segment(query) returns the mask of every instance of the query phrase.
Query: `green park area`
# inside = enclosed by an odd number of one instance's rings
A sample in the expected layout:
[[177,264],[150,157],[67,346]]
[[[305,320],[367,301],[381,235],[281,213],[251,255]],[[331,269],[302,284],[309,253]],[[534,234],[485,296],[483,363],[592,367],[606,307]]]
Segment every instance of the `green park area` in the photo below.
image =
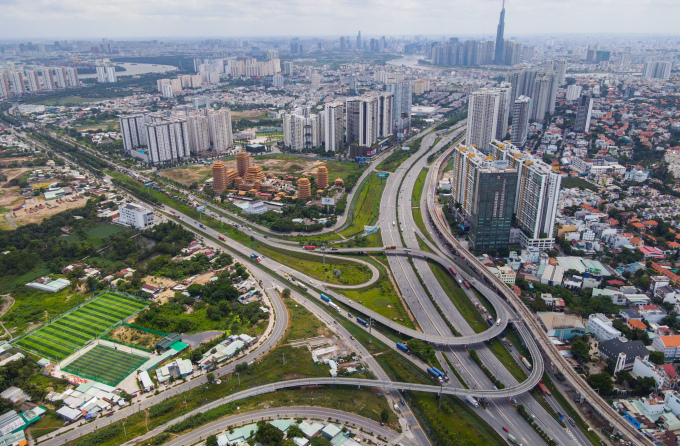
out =
[[385,185],[387,179],[378,178],[377,174],[373,173],[361,184],[354,198],[351,213],[348,217],[349,226],[339,232],[344,238],[348,238],[364,232],[364,226],[376,225],[380,211],[380,203]]
[[[259,360],[251,364],[242,364],[237,367],[238,377],[234,375],[223,377],[220,384],[213,383],[206,386],[200,386],[166,400],[125,419],[126,433],[121,427],[121,422],[66,444],[74,446],[86,446],[90,445],[107,446],[122,444],[207,403],[246,389],[274,382],[311,377],[328,377],[328,366],[314,363],[307,347],[293,347],[286,344],[293,340],[317,336],[324,333],[321,322],[304,308],[291,299],[284,299],[289,312],[289,324],[282,342]],[[186,419],[165,429],[167,436],[161,435],[156,437],[165,438],[186,433],[200,426],[224,417],[267,407],[304,406],[330,407],[358,414],[388,424],[391,428],[399,429],[397,418],[389,409],[387,401],[378,390],[349,388],[334,386],[284,390],[222,405],[217,408]],[[360,372],[351,377],[371,378],[370,373]],[[161,440],[154,439],[145,444],[163,444]],[[386,409],[387,419],[382,418]]]
[[[402,302],[400,297],[387,273],[386,261],[385,256],[381,255],[371,262],[377,267],[380,272],[379,280],[370,286],[357,289],[349,290],[335,290],[338,292],[374,311],[409,328],[414,328],[414,324]],[[363,255],[362,259],[369,259],[371,258]]]

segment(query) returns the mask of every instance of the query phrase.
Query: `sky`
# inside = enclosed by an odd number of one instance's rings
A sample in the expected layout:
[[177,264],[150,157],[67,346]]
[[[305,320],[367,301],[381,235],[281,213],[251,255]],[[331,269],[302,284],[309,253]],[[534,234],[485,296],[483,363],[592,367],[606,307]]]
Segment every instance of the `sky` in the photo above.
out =
[[[440,35],[444,36],[495,35],[502,0],[0,0],[0,39],[6,39],[139,38],[188,38],[262,36],[314,36],[355,35],[360,29],[365,36],[378,35],[410,36],[415,35]],[[680,15],[680,0],[506,0],[506,37],[534,34],[660,34],[680,35],[677,19]]]

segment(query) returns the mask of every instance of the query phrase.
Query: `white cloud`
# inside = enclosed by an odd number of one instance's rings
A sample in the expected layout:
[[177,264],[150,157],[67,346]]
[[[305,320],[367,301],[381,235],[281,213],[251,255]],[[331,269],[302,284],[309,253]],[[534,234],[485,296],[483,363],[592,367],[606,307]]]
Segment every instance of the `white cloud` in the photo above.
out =
[[[435,34],[452,36],[477,34],[494,35],[500,9],[501,0],[192,0],[0,0],[0,38],[140,37],[163,36],[223,37],[253,35],[354,35],[360,29],[367,35],[385,34],[392,35]],[[676,0],[507,0],[506,27],[508,35],[547,33],[659,33],[678,34],[674,19],[680,16],[680,3]]]

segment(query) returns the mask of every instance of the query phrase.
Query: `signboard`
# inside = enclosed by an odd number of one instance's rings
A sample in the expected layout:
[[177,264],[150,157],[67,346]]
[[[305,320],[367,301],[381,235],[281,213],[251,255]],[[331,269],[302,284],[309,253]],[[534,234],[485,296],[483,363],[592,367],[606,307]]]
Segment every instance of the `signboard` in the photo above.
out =
[[402,146],[402,149],[400,150],[405,151],[409,151],[410,149],[410,147],[408,146]]
[[364,228],[367,236],[374,233],[377,232],[379,228],[376,226],[366,226],[365,224]]
[[152,184],[153,186],[154,181],[147,181],[149,182],[145,182],[144,185],[147,187],[151,186]]
[[333,197],[323,197],[321,200],[322,205],[331,205],[331,206],[335,205],[335,198]]
[[205,205],[200,205],[202,206],[197,206],[196,208],[197,212],[202,213],[203,211],[204,213],[206,209]]
[[378,173],[377,176],[379,178],[387,178],[388,174],[386,173]]
[[356,161],[359,163],[366,163],[366,158],[364,157],[356,157]]

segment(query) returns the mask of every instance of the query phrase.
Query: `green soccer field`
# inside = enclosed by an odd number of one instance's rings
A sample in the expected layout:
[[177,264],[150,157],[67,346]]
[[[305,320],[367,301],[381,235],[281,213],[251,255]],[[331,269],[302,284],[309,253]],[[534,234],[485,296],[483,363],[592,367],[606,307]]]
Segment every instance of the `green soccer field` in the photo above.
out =
[[100,335],[118,322],[129,317],[139,311],[147,305],[144,301],[111,291],[107,291],[90,302],[65,316],[58,318],[18,341],[17,346],[53,360],[59,362],[79,350],[89,341]]
[[94,347],[61,369],[67,372],[88,379],[94,380],[111,386],[115,386],[131,373],[148,360],[148,358],[134,354],[124,352],[115,348],[99,344]]

